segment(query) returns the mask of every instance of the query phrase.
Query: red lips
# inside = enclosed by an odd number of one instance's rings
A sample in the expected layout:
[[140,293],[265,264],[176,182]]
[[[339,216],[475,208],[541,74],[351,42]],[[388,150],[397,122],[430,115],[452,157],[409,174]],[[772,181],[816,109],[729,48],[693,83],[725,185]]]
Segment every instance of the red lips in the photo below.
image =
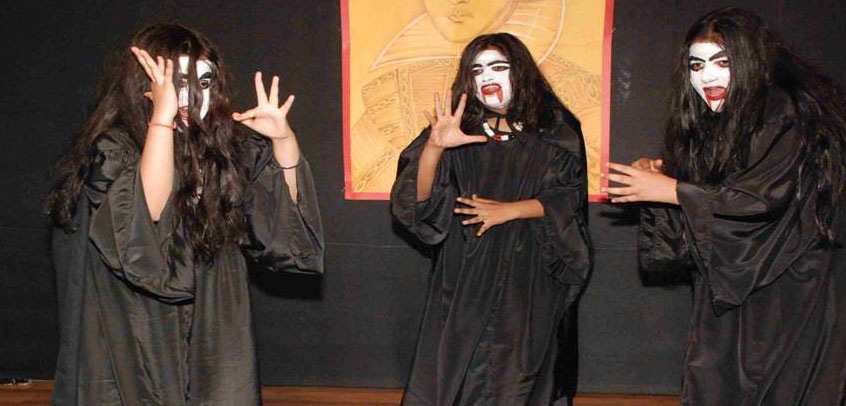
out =
[[725,99],[728,90],[724,87],[704,87],[703,90],[706,98],[710,101],[715,101]]
[[481,90],[482,96],[486,98],[495,96],[500,103],[503,99],[503,95],[501,87],[499,84],[491,83],[493,84],[482,85]]

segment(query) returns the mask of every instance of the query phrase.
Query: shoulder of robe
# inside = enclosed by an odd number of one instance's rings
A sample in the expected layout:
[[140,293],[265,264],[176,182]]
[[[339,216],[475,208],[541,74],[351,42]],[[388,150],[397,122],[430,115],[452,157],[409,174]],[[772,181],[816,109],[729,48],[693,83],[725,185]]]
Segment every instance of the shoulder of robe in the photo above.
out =
[[97,135],[92,145],[91,150],[92,154],[103,153],[124,153],[130,155],[136,155],[140,154],[140,147],[129,133],[121,128],[115,127],[108,129]]
[[773,87],[767,92],[764,115],[764,125],[775,125],[780,126],[786,123],[791,123],[795,120],[796,110],[792,97],[784,90],[779,87]]
[[539,122],[541,129],[539,135],[540,139],[556,147],[564,149],[577,156],[584,156],[584,142],[579,120],[567,109],[551,108],[543,112]]

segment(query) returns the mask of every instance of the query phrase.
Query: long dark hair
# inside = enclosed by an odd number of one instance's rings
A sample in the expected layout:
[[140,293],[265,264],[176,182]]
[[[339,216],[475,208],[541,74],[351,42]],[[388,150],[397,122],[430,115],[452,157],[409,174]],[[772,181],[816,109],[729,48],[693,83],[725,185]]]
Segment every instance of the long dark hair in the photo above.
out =
[[528,49],[517,37],[507,33],[495,33],[478,36],[465,47],[462,53],[456,78],[452,85],[452,104],[455,109],[462,94],[467,94],[467,100],[461,127],[466,132],[472,131],[481,125],[485,112],[485,106],[475,97],[476,89],[472,66],[477,55],[487,49],[497,49],[507,57],[510,65],[510,78],[513,95],[507,113],[507,120],[512,123],[521,122],[526,130],[536,130],[541,124],[544,114],[553,110],[559,110],[571,115],[560,101],[534,61]]
[[[177,62],[181,54],[189,56],[188,86],[189,90],[188,124],[176,119],[178,128],[174,138],[175,171],[178,179],[173,190],[174,220],[180,235],[198,258],[208,261],[225,243],[242,241],[246,228],[243,208],[244,186],[243,174],[236,163],[238,147],[231,118],[229,79],[217,48],[201,33],[178,24],[156,24],[140,30],[131,40],[131,45],[147,50],[154,58],[159,55]],[[143,95],[150,90],[150,81],[127,45],[109,61],[105,78],[100,85],[96,105],[88,121],[75,139],[71,149],[58,164],[56,182],[46,204],[47,214],[54,225],[70,233],[76,229],[73,219],[81,192],[93,162],[92,145],[98,136],[110,128],[120,128],[130,134],[140,151],[144,144],[149,120],[152,113],[152,102]],[[212,67],[209,109],[204,119],[200,118],[202,92],[195,65],[200,58],[209,61]],[[178,69],[174,69],[174,84],[180,83]],[[202,187],[201,199],[196,195]]]
[[[811,186],[818,194],[815,216],[818,228],[826,240],[833,241],[832,216],[843,193],[846,180],[846,162],[843,158],[846,148],[846,117],[841,90],[793,52],[753,12],[728,6],[706,14],[690,28],[677,58],[665,142],[665,161],[668,171],[681,180],[716,186],[730,174],[744,168],[749,157],[750,135],[761,129],[765,121],[767,93],[771,88],[780,88],[788,94],[795,108],[795,117],[790,117],[802,132],[800,178],[813,178]],[[689,47],[696,42],[713,42],[721,45],[729,55],[731,76],[727,97],[720,113],[712,113],[691,86],[688,64]],[[800,186],[795,194],[797,199],[812,192]]]

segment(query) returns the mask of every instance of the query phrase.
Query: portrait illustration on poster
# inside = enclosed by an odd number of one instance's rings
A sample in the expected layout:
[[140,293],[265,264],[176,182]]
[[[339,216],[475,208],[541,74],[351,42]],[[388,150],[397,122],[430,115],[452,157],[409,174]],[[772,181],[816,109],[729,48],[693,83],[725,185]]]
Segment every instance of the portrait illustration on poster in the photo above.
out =
[[350,199],[387,200],[394,177],[399,153],[429,124],[422,113],[431,108],[434,93],[444,94],[455,76],[461,51],[468,42],[480,34],[498,32],[511,33],[525,43],[558,96],[580,121],[586,144],[591,201],[602,200],[599,175],[602,162],[607,161],[608,141],[610,55],[613,0],[474,0],[459,2],[444,0],[341,0],[343,22],[345,198]]

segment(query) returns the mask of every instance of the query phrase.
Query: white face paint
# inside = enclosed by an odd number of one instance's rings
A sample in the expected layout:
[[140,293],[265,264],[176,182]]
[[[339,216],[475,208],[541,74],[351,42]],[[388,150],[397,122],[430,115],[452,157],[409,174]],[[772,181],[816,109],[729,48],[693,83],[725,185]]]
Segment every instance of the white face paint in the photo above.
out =
[[[179,57],[179,74],[183,78],[178,85],[178,98],[179,114],[183,122],[187,123],[188,119],[189,91],[187,83],[189,56],[185,55]],[[212,67],[209,61],[205,60],[198,60],[196,63],[197,76],[199,80],[203,98],[200,113],[200,118],[204,118],[208,112],[210,100],[210,88],[212,77]]]
[[502,113],[506,110],[512,98],[512,93],[510,77],[510,64],[507,59],[499,50],[491,49],[487,49],[478,54],[473,62],[472,69],[476,86],[476,97],[486,106],[492,110]]
[[691,85],[712,111],[718,112],[722,110],[727,95],[730,82],[730,61],[723,47],[715,43],[709,42],[694,42],[689,49],[689,69]]

